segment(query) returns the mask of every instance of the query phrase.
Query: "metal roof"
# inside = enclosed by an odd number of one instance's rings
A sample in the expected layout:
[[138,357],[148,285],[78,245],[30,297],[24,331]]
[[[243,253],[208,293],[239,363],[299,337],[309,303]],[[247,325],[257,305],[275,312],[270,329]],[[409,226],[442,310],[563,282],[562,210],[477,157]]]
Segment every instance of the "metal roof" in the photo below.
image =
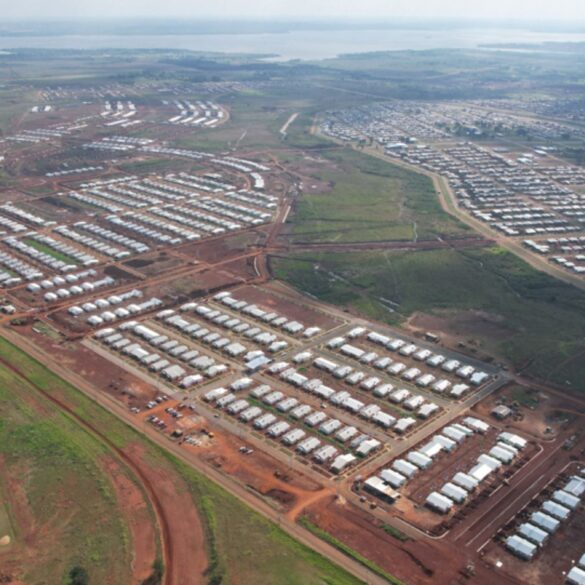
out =
[[585,585],[585,570],[578,567],[573,567],[567,575],[567,582],[573,585]]
[[547,532],[536,526],[530,523],[522,523],[518,528],[518,533],[523,537],[537,545],[542,545],[546,540],[549,536]]
[[463,503],[467,497],[468,493],[462,488],[452,483],[448,482],[441,489],[441,493],[457,503]]
[[537,549],[536,545],[521,537],[522,536],[514,535],[507,538],[505,542],[507,548],[513,553],[521,558],[529,560],[533,558],[536,553]]
[[430,507],[444,513],[448,512],[453,506],[453,501],[447,497],[440,494],[436,492],[432,492],[426,499],[426,504]]

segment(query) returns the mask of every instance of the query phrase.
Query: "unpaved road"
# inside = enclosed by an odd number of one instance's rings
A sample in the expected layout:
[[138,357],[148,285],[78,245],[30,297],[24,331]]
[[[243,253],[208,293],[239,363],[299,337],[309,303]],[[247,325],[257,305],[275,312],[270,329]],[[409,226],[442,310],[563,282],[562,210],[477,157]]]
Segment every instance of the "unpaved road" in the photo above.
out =
[[[205,464],[195,455],[182,448],[178,444],[171,442],[163,435],[149,425],[143,423],[128,411],[124,406],[108,395],[100,392],[86,380],[56,363],[29,341],[8,330],[3,329],[1,335],[42,364],[48,369],[74,386],[97,403],[132,427],[136,429],[155,443],[218,484],[266,518],[277,524],[282,529],[301,543],[329,559],[369,585],[388,585],[387,581],[311,533],[307,530],[282,514],[238,482]],[[165,580],[165,585],[183,585],[183,584]],[[75,415],[83,426],[88,424]],[[172,549],[169,557],[172,564]],[[168,536],[172,540],[172,533]]]
[[[151,469],[138,448],[122,449],[118,447],[98,428],[84,418],[62,400],[58,399],[35,383],[27,373],[0,357],[0,363],[26,381],[48,400],[74,420],[81,427],[102,442],[116,457],[120,464],[127,468],[141,484],[155,514],[162,551],[162,558],[165,568],[163,585],[200,585],[207,566],[204,543],[204,533],[194,507],[190,511],[186,501],[182,508],[172,511],[168,509],[177,505],[174,490],[174,484],[168,477],[166,481]],[[35,359],[43,363],[41,350],[30,351],[31,345],[27,343],[14,343]],[[189,526],[184,526],[188,531],[181,535],[176,519],[185,518]],[[66,370],[52,366],[51,371],[77,386],[75,382],[62,375]],[[14,342],[20,338],[3,331],[4,337]]]

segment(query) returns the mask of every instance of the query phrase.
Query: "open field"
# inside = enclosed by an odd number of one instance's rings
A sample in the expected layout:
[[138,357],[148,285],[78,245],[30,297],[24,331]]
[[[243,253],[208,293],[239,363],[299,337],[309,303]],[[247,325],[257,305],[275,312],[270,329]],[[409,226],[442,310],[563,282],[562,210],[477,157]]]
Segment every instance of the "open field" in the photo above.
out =
[[[0,392],[2,472],[2,492],[5,504],[2,508],[0,527],[1,536],[10,535],[13,544],[5,552],[0,547],[1,573],[32,584],[63,582],[68,572],[75,566],[86,568],[92,581],[115,584],[131,582],[130,560],[133,554],[129,527],[103,463],[108,453],[103,446],[45,400],[38,396],[28,383],[3,365],[0,370],[1,388]],[[1,357],[6,358],[7,354],[4,350]]]
[[[294,217],[293,242],[345,242],[389,240],[403,240],[410,241],[434,239],[440,236],[447,238],[468,234],[469,230],[441,210],[431,181],[426,177],[348,149],[323,153],[323,163],[311,172],[304,182],[305,192],[297,207]],[[314,192],[310,181],[314,178],[325,185],[326,193]]]

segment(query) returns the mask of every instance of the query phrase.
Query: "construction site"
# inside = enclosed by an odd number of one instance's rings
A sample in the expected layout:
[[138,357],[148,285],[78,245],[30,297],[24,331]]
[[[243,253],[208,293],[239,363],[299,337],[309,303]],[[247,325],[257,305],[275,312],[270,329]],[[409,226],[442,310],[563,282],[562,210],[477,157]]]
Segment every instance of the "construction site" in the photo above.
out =
[[[525,385],[502,360],[490,358],[442,331],[375,320],[308,295],[275,278],[272,261],[287,253],[340,253],[379,250],[466,250],[491,244],[488,236],[467,234],[455,239],[390,240],[337,243],[294,239],[290,222],[307,190],[327,189],[317,180],[310,182],[298,169],[315,161],[300,149],[292,151],[299,158],[288,166],[267,150],[239,148],[217,151],[185,146],[185,140],[231,125],[232,113],[220,94],[192,96],[170,91],[155,103],[136,94],[96,90],[90,100],[80,92],[77,105],[46,108],[46,99],[30,109],[0,143],[3,165],[19,180],[2,192],[0,204],[0,282],[3,337],[67,380],[139,432],[162,445],[294,535],[322,532],[374,565],[408,585],[501,584],[561,585],[582,554],[585,438],[579,427],[585,404],[578,396],[562,396],[553,388]],[[337,113],[320,122],[336,138],[353,118]],[[385,578],[367,569],[368,582],[385,583]],[[298,122],[296,114],[287,117],[284,134]]]

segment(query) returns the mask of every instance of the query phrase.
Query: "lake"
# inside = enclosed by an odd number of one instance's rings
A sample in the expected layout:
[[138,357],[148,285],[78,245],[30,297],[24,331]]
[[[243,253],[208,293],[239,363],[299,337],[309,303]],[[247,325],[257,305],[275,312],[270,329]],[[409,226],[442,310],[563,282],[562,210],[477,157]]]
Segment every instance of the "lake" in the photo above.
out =
[[38,48],[59,49],[167,49],[230,53],[278,54],[278,60],[289,60],[293,59],[312,60],[332,58],[345,53],[361,53],[379,51],[446,49],[468,49],[492,43],[585,42],[585,33],[551,33],[517,29],[455,29],[329,30],[298,30],[286,33],[244,34],[149,35],[84,35],[0,37],[0,49]]

